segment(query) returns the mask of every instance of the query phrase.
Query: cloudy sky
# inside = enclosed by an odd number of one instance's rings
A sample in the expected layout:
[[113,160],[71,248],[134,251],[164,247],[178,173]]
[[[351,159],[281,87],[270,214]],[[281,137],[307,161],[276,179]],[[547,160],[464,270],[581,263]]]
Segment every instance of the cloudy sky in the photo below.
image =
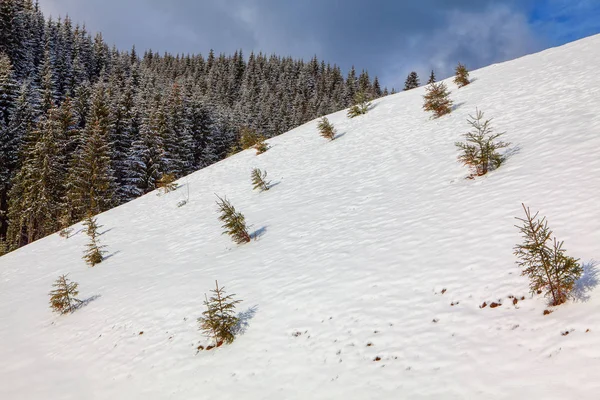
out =
[[379,76],[384,85],[401,87],[408,72],[415,70],[424,77],[432,67],[440,76],[449,74],[459,60],[472,69],[558,45],[600,32],[600,0],[39,0],[44,12],[55,17],[68,14],[75,22],[84,22],[90,31],[101,31],[106,41],[123,49],[129,49],[135,43],[137,50],[150,49],[161,52],[206,54],[211,48],[218,52],[230,53],[241,48],[247,56],[251,50],[305,58],[315,55],[329,62],[339,64],[345,72],[352,65]]

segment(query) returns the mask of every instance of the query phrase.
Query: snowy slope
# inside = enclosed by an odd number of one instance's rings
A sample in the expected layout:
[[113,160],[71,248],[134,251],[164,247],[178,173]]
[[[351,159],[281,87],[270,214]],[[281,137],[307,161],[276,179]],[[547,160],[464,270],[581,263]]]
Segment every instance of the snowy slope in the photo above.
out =
[[[153,193],[99,216],[110,258],[95,268],[88,268],[81,258],[87,238],[82,232],[67,240],[55,235],[0,258],[0,399],[521,399],[597,399],[600,388],[600,287],[595,289],[596,273],[591,261],[600,258],[600,74],[600,36],[473,72],[474,84],[459,90],[449,83],[457,110],[436,121],[421,110],[423,88],[377,100],[368,115],[350,120],[342,112],[329,116],[341,137],[330,143],[316,134],[316,120],[269,141],[273,148],[259,157],[248,150],[181,180],[182,188],[165,196]],[[513,217],[522,215],[521,202],[544,214],[569,253],[589,265],[577,298],[543,317],[547,300],[528,294],[528,283],[515,264],[512,247],[520,240]],[[513,154],[503,167],[483,178],[466,181],[467,170],[456,161],[455,143],[468,129],[465,118],[479,107],[512,144]],[[212,289],[215,279],[243,300],[239,311],[247,311],[247,330],[231,345],[196,354],[196,346],[208,343],[196,327],[205,293]],[[238,247],[221,233],[213,194],[226,195],[260,234],[259,240]],[[47,295],[55,278],[64,272],[80,284],[81,299],[100,296],[72,315],[60,316],[50,312]],[[254,166],[267,170],[275,186],[265,194],[251,191],[250,172]],[[481,303],[502,300],[502,307],[479,309]],[[185,198],[189,184],[190,202],[179,209],[176,203]],[[527,296],[514,307],[508,296]]]

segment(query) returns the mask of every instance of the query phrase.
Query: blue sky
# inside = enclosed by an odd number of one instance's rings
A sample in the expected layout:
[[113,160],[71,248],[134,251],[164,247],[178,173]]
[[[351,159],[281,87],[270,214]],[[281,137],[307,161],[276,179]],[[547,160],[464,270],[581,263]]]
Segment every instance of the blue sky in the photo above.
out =
[[320,58],[339,65],[346,71],[353,64],[359,69],[367,69],[371,75],[378,75],[384,85],[401,87],[408,72],[415,69],[423,78],[433,68],[439,76],[448,76],[459,60],[472,69],[514,58],[571,41],[600,32],[600,0],[310,0],[39,0],[45,13],[55,16],[68,14],[75,22],[85,22],[89,30],[102,32],[107,42],[128,50],[134,43],[139,51],[150,48],[159,52],[206,53],[212,48],[217,52],[231,53],[241,48],[247,56],[251,50],[310,59],[315,54]]

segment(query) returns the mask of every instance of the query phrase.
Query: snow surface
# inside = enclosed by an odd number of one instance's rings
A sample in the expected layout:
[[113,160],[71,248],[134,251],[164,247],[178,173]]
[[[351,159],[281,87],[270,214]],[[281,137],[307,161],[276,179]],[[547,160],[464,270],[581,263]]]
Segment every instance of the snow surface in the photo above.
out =
[[[343,111],[330,116],[340,137],[331,143],[317,135],[316,120],[270,141],[272,148],[262,156],[248,150],[180,180],[181,188],[166,195],[151,194],[99,216],[102,243],[108,246],[109,259],[92,269],[81,258],[87,239],[83,231],[68,239],[54,235],[0,258],[0,399],[568,399],[597,399],[600,395],[600,292],[593,260],[600,258],[600,210],[597,197],[600,189],[600,35],[471,73],[475,82],[459,90],[449,82],[456,108],[452,114],[434,121],[421,109],[423,88],[379,99],[367,115],[349,120]],[[587,264],[587,273],[579,284],[577,298],[544,317],[546,299],[528,294],[528,283],[516,265],[512,247],[521,240],[513,217],[522,215],[521,202],[548,217],[551,227],[569,252]],[[494,125],[513,145],[507,164],[485,177],[467,181],[468,170],[457,162],[455,143],[468,129],[466,119],[477,107],[494,119]],[[204,293],[213,288],[215,279],[242,300],[246,331],[231,345],[196,354],[196,346],[207,343],[195,322],[203,310]],[[257,240],[239,247],[222,235],[213,194],[226,195],[259,234]],[[51,313],[48,293],[54,280],[64,272],[80,284],[80,298],[94,300],[73,314],[62,316]],[[250,174],[252,167],[266,169],[275,186],[264,194],[251,191]],[[493,309],[479,305],[501,300],[503,306]],[[527,297],[514,307],[508,295]],[[190,193],[188,205],[176,207],[187,195],[186,184]]]

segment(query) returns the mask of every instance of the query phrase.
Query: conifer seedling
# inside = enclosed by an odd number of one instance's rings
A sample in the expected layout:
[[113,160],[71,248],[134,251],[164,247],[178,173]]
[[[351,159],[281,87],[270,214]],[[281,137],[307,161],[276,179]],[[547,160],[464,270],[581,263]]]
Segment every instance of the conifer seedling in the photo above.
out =
[[219,211],[221,214],[219,218],[224,223],[222,227],[224,230],[223,234],[229,235],[235,243],[240,244],[250,242],[251,238],[248,232],[243,214],[237,212],[232,204],[225,198],[217,196],[218,200],[217,203]]
[[491,125],[491,120],[484,120],[484,113],[477,109],[475,116],[469,116],[468,123],[474,130],[465,134],[466,143],[456,142],[455,145],[462,151],[458,158],[464,164],[474,169],[475,175],[480,176],[485,175],[488,171],[496,169],[503,163],[504,158],[497,150],[508,147],[511,143],[499,141],[495,141],[505,133],[493,133]]
[[165,194],[170,192],[176,190],[178,186],[176,182],[175,183],[176,178],[174,174],[166,173],[168,174],[163,174],[157,182],[156,186],[164,192]]
[[86,249],[87,248],[83,257],[87,264],[93,267],[98,264],[104,260],[103,254],[106,252],[102,249],[106,247],[99,245],[98,236],[98,230],[99,226],[97,224],[96,219],[89,215],[84,222],[84,226],[86,226],[86,232],[90,239],[90,242],[86,245]]
[[215,343],[215,347],[218,347],[224,343],[231,344],[235,339],[234,330],[239,321],[235,313],[236,306],[242,300],[233,300],[234,294],[226,295],[225,287],[219,287],[215,280],[216,288],[210,291],[214,294],[209,299],[205,294],[205,302],[206,310],[198,320],[201,330],[208,336],[213,339]]
[[70,282],[67,277],[67,275],[61,275],[55,282],[53,285],[54,289],[49,293],[50,297],[50,306],[52,310],[61,314],[69,313],[75,310],[77,304],[82,302],[75,297],[79,295],[78,288],[78,284],[75,282]]
[[443,82],[439,83],[433,83],[427,86],[426,93],[424,97],[425,101],[423,107],[425,111],[432,111],[436,119],[451,112],[453,103],[449,96],[450,94],[446,86]]
[[318,124],[318,127],[320,135],[325,138],[330,140],[334,140],[335,138],[335,129],[333,125],[328,119],[327,117],[322,117]]
[[362,92],[358,92],[355,96],[354,100],[354,104],[349,110],[347,114],[348,118],[354,118],[358,116],[363,115],[367,113],[371,104],[368,97],[366,93]]
[[460,88],[461,88],[471,83],[469,79],[469,73],[467,69],[463,64],[459,63],[457,67],[456,68],[456,75],[454,81],[456,85]]
[[259,155],[264,153],[270,149],[270,146],[263,140],[261,140],[261,141],[255,144],[254,147],[257,153],[255,154]]
[[552,297],[551,305],[557,306],[567,301],[577,281],[581,276],[583,271],[578,259],[566,255],[561,243],[555,238],[551,240],[552,232],[549,227],[545,217],[538,219],[538,213],[532,215],[529,208],[522,204],[526,218],[515,218],[522,222],[522,226],[516,226],[523,235],[523,243],[515,246],[514,253],[518,258],[517,264],[522,268],[522,275],[528,277],[530,281],[530,289],[533,295],[539,292]]
[[252,170],[251,177],[253,185],[253,189],[256,190],[264,191],[269,190],[269,186],[270,182],[266,181],[267,173],[266,171],[261,171],[259,168],[255,168]]

